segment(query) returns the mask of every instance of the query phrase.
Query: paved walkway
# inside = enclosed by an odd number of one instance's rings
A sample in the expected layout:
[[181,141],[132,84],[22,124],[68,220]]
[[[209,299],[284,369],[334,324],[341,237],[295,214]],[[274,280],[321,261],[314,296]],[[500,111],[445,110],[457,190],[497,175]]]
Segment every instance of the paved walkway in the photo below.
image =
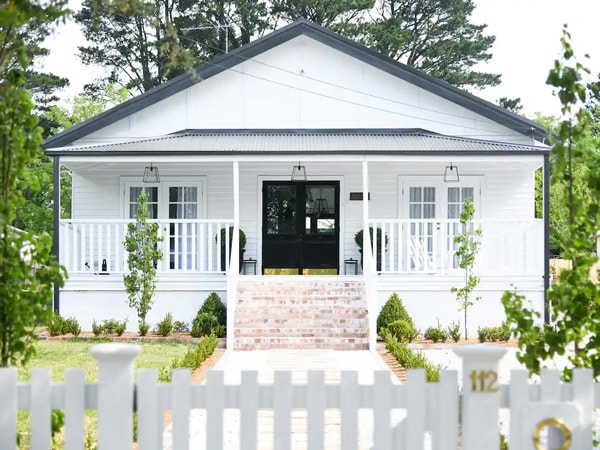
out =
[[[306,383],[308,370],[324,370],[326,383],[339,383],[341,371],[348,370],[358,371],[358,382],[365,384],[373,382],[373,372],[379,370],[390,370],[376,352],[364,351],[304,350],[264,350],[239,352],[227,351],[212,370],[224,370],[225,384],[239,384],[242,371],[258,371],[258,383],[272,383],[275,370],[292,370],[292,383]],[[258,450],[273,450],[273,411],[259,411],[258,416]],[[205,449],[204,438],[206,426],[205,410],[193,410],[190,417],[190,449]],[[340,411],[328,410],[325,417],[325,449],[340,449]],[[225,450],[239,449],[239,412],[227,410],[224,415]],[[292,416],[292,450],[306,449],[306,411],[293,411]],[[372,434],[373,420],[371,411],[359,411],[359,423],[364,424],[359,431],[359,449],[368,449],[372,448]],[[171,425],[164,432],[165,449],[171,449]],[[398,382],[397,378],[390,371],[390,375]]]

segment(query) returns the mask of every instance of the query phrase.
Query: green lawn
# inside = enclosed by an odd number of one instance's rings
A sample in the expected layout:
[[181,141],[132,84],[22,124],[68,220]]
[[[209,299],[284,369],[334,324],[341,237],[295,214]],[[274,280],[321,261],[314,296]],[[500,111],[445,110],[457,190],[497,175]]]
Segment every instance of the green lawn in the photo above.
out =
[[[84,368],[86,372],[86,381],[90,382],[97,381],[98,374],[96,361],[91,355],[89,350],[93,346],[108,341],[99,339],[89,340],[74,339],[59,341],[42,341],[37,344],[36,349],[37,353],[29,362],[26,368],[19,368],[19,381],[28,381],[31,369],[43,367],[52,369],[52,381],[60,381],[64,380],[64,373],[67,368],[74,367]],[[192,344],[165,340],[139,343],[141,350],[135,361],[135,368],[160,368],[170,364],[174,358],[183,356]]]
[[[108,341],[99,339],[89,340],[74,339],[59,341],[40,341],[36,347],[37,353],[29,362],[26,368],[19,368],[19,381],[29,381],[31,369],[43,367],[52,369],[52,381],[63,381],[65,370],[71,367],[85,368],[87,382],[96,382],[98,377],[97,362],[91,355],[89,350],[92,346]],[[162,340],[158,341],[139,343],[141,350],[135,361],[135,368],[155,368],[159,369],[164,366],[170,365],[174,358],[181,357],[194,345],[180,342]],[[18,427],[21,438],[19,449],[27,449],[29,442],[29,411],[19,411]],[[88,411],[87,415],[92,435],[95,431],[95,411]]]

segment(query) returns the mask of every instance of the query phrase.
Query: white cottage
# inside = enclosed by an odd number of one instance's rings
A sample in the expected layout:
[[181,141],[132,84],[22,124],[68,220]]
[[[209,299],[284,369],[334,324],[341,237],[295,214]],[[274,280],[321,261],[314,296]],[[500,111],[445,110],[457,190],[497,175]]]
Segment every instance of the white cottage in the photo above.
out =
[[[73,173],[72,219],[60,219],[56,212],[56,249],[70,277],[55,298],[55,309],[65,316],[74,316],[89,330],[92,320],[127,317],[135,324],[136,313],[128,308],[123,285],[126,258],[123,247],[125,226],[133,218],[137,196],[144,189],[149,193],[151,214],[160,224],[164,238],[156,302],[148,317],[151,325],[171,311],[176,320],[190,321],[210,291],[217,291],[228,304],[228,345],[233,348],[306,347],[364,348],[375,343],[374,323],[382,304],[396,291],[421,330],[439,321],[444,326],[461,319],[451,288],[464,283],[464,273],[457,267],[453,241],[463,200],[472,198],[483,237],[476,269],[481,281],[476,294],[483,298],[470,310],[470,328],[499,325],[505,316],[499,299],[504,291],[515,288],[528,297],[535,309],[543,313],[548,276],[548,221],[534,218],[534,172],[542,166],[547,182],[549,151],[542,126],[386,57],[310,22],[301,20],[196,68],[198,76],[186,74],[48,139],[44,150],[55,160],[55,199],[58,212],[58,167],[67,166]],[[355,242],[355,233],[372,227],[385,235],[374,252],[365,240],[364,255]],[[245,248],[240,249],[236,238],[229,249],[229,234],[236,236],[239,228],[246,236]],[[143,180],[145,169],[161,178]]]

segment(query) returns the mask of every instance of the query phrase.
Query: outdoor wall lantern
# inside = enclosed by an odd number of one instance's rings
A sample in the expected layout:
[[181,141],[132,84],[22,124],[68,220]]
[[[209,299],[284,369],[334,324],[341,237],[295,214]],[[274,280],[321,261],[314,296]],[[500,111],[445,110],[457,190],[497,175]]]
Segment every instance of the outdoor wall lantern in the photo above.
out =
[[305,166],[300,165],[300,161],[297,166],[295,164],[293,167],[291,178],[291,182],[298,181],[307,181]]
[[446,166],[445,168],[444,177],[444,182],[458,182],[460,181],[458,168],[451,163],[450,166]]
[[160,183],[160,179],[159,172],[158,168],[152,165],[152,163],[151,163],[150,167],[146,166],[144,171],[143,182],[146,183]]

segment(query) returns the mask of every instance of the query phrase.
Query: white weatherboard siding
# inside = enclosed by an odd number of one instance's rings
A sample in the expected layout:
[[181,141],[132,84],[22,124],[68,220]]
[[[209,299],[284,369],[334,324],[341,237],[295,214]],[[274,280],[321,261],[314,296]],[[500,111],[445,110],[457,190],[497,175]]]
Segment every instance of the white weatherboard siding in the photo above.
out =
[[[398,294],[408,312],[414,320],[417,328],[423,333],[427,327],[436,326],[438,321],[444,327],[456,322],[464,323],[464,312],[459,310],[459,304],[454,293],[450,293],[450,287],[464,287],[464,276],[440,277],[430,276],[426,278],[417,277],[413,280],[383,280],[378,289],[376,311],[379,312],[385,303],[394,292]],[[500,301],[503,294],[507,291],[513,291],[517,288],[518,293],[526,297],[525,304],[537,312],[543,312],[544,300],[543,278],[539,277],[516,277],[510,280],[487,277],[482,277],[481,282],[472,295],[482,297],[468,311],[468,321],[469,337],[477,337],[477,331],[478,327],[499,326],[505,319],[504,308]],[[538,322],[543,322],[543,316]]]
[[[83,330],[91,330],[94,319],[99,324],[108,319],[127,320],[127,331],[138,331],[137,316],[136,310],[128,307],[128,298],[123,286],[122,280],[96,280],[93,284],[88,283],[84,295],[79,290],[66,289],[61,292],[60,304],[61,316],[66,317],[76,317]],[[201,286],[195,285],[191,287],[175,289],[175,285],[167,282],[163,283],[159,282],[153,305],[146,318],[152,329],[168,313],[172,313],[174,321],[181,321],[190,323],[205,300],[212,291],[216,291],[225,303],[226,299],[225,291],[219,291],[224,288],[224,283],[205,283]]]
[[110,142],[162,135],[186,129],[325,128],[421,128],[443,134],[527,144],[532,144],[531,139],[451,102],[305,36],[300,36],[267,51],[234,67],[122,119],[75,142],[75,144]]

